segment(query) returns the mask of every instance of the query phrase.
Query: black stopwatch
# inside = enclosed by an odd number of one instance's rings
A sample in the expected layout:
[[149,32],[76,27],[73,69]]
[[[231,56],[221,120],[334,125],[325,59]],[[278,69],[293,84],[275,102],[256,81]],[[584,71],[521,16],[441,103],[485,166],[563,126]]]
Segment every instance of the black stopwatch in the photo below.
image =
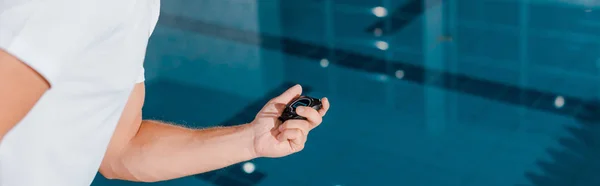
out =
[[308,96],[301,96],[289,102],[286,106],[282,114],[279,118],[283,123],[287,120],[292,119],[299,119],[306,120],[306,118],[298,115],[297,113],[296,115],[296,109],[299,105],[300,106],[310,107],[318,111],[322,108],[322,104],[320,99],[313,98]]

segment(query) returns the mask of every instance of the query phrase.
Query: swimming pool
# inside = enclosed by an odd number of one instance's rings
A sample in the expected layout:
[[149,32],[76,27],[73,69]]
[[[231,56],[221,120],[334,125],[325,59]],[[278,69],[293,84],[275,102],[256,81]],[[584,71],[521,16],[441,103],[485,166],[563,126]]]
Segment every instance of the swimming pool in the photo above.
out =
[[[600,10],[596,1],[554,1],[466,0],[451,1],[431,0],[317,0],[295,1],[219,0],[179,0],[163,2],[161,18],[149,46],[146,62],[148,88],[144,117],[172,121],[191,126],[231,125],[250,121],[262,104],[294,83],[302,83],[308,95],[330,97],[332,107],[322,126],[312,132],[306,148],[301,153],[279,159],[258,159],[251,162],[257,168],[249,174],[243,170],[244,163],[208,173],[150,185],[199,185],[322,186],[389,185],[432,186],[540,186],[563,185],[576,186],[599,185],[600,181],[594,173],[600,171],[600,130],[596,124],[598,111],[600,53]],[[147,184],[105,180],[99,175],[93,185],[143,185]]]

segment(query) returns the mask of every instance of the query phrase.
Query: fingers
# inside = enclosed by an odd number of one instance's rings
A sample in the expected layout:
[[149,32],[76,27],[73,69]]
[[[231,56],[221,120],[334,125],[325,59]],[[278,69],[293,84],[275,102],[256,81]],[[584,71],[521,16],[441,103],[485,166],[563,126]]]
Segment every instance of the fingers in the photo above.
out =
[[307,135],[310,130],[310,123],[306,121],[302,120],[289,120],[284,123],[285,124],[280,125],[279,130],[281,132],[282,132],[289,129],[297,129],[301,131],[304,135]]
[[307,119],[311,125],[310,127],[311,129],[319,125],[322,121],[322,116],[319,112],[314,109],[310,107],[307,107],[301,106],[296,108],[296,112],[297,114],[306,118],[308,118]]
[[289,141],[291,149],[295,152],[297,152],[303,149],[306,141],[310,126],[310,122],[303,120],[289,120],[282,124],[279,128],[280,134],[278,135],[278,139],[280,142]]
[[283,103],[287,103],[291,101],[293,99],[297,97],[302,94],[302,87],[298,84],[290,88],[283,93],[279,96],[273,99],[274,101]]
[[319,111],[319,112],[321,116],[325,116],[330,107],[330,104],[328,98],[325,97],[321,99],[321,102],[323,106]]
[[289,141],[290,146],[293,151],[297,152],[303,149],[306,141],[306,137],[300,129],[285,129],[278,137],[279,142]]
[[321,124],[323,115],[326,113],[329,108],[329,103],[326,97],[322,99],[323,104],[323,108],[319,111],[316,110],[310,107],[296,107],[296,113],[308,119],[304,120],[288,120],[281,125],[278,129],[281,133],[276,138],[281,142],[289,141],[290,147],[295,153],[303,149],[306,142],[309,131]]

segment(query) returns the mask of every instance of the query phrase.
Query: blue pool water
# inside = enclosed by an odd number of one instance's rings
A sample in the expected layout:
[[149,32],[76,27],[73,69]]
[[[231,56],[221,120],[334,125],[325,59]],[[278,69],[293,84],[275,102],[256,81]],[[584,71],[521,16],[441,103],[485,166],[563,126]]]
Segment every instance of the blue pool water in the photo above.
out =
[[169,181],[148,184],[109,180],[98,175],[93,186],[115,185],[120,186],[154,185],[167,186],[191,185],[328,186],[390,185],[417,186],[586,186],[600,185],[600,119],[600,102],[596,101],[600,95],[600,1],[528,0],[397,0],[315,0],[293,1],[231,0],[163,0],[161,17],[150,43],[146,60],[147,94],[143,117],[175,122],[186,126],[203,127],[238,124],[251,121],[255,113],[266,101],[296,83],[303,84],[306,94],[317,97],[327,96],[333,105],[323,124],[312,133],[304,151],[284,158],[252,160],[257,169],[251,173],[243,172],[243,163],[212,172]]

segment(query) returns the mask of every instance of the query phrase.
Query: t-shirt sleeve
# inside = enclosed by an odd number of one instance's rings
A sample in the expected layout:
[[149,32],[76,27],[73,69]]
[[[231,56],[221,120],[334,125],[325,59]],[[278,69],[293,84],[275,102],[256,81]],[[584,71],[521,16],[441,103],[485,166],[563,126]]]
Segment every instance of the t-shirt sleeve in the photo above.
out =
[[28,1],[23,4],[11,7],[0,7],[0,48],[24,62],[40,74],[51,84],[55,82],[61,72],[68,63],[76,62],[73,59],[80,55],[86,48],[91,47],[95,44],[102,41],[102,37],[105,36],[117,27],[121,23],[106,8],[100,1]]
[[145,81],[145,70],[143,66],[142,66],[139,73],[137,78],[136,83],[141,83]]

